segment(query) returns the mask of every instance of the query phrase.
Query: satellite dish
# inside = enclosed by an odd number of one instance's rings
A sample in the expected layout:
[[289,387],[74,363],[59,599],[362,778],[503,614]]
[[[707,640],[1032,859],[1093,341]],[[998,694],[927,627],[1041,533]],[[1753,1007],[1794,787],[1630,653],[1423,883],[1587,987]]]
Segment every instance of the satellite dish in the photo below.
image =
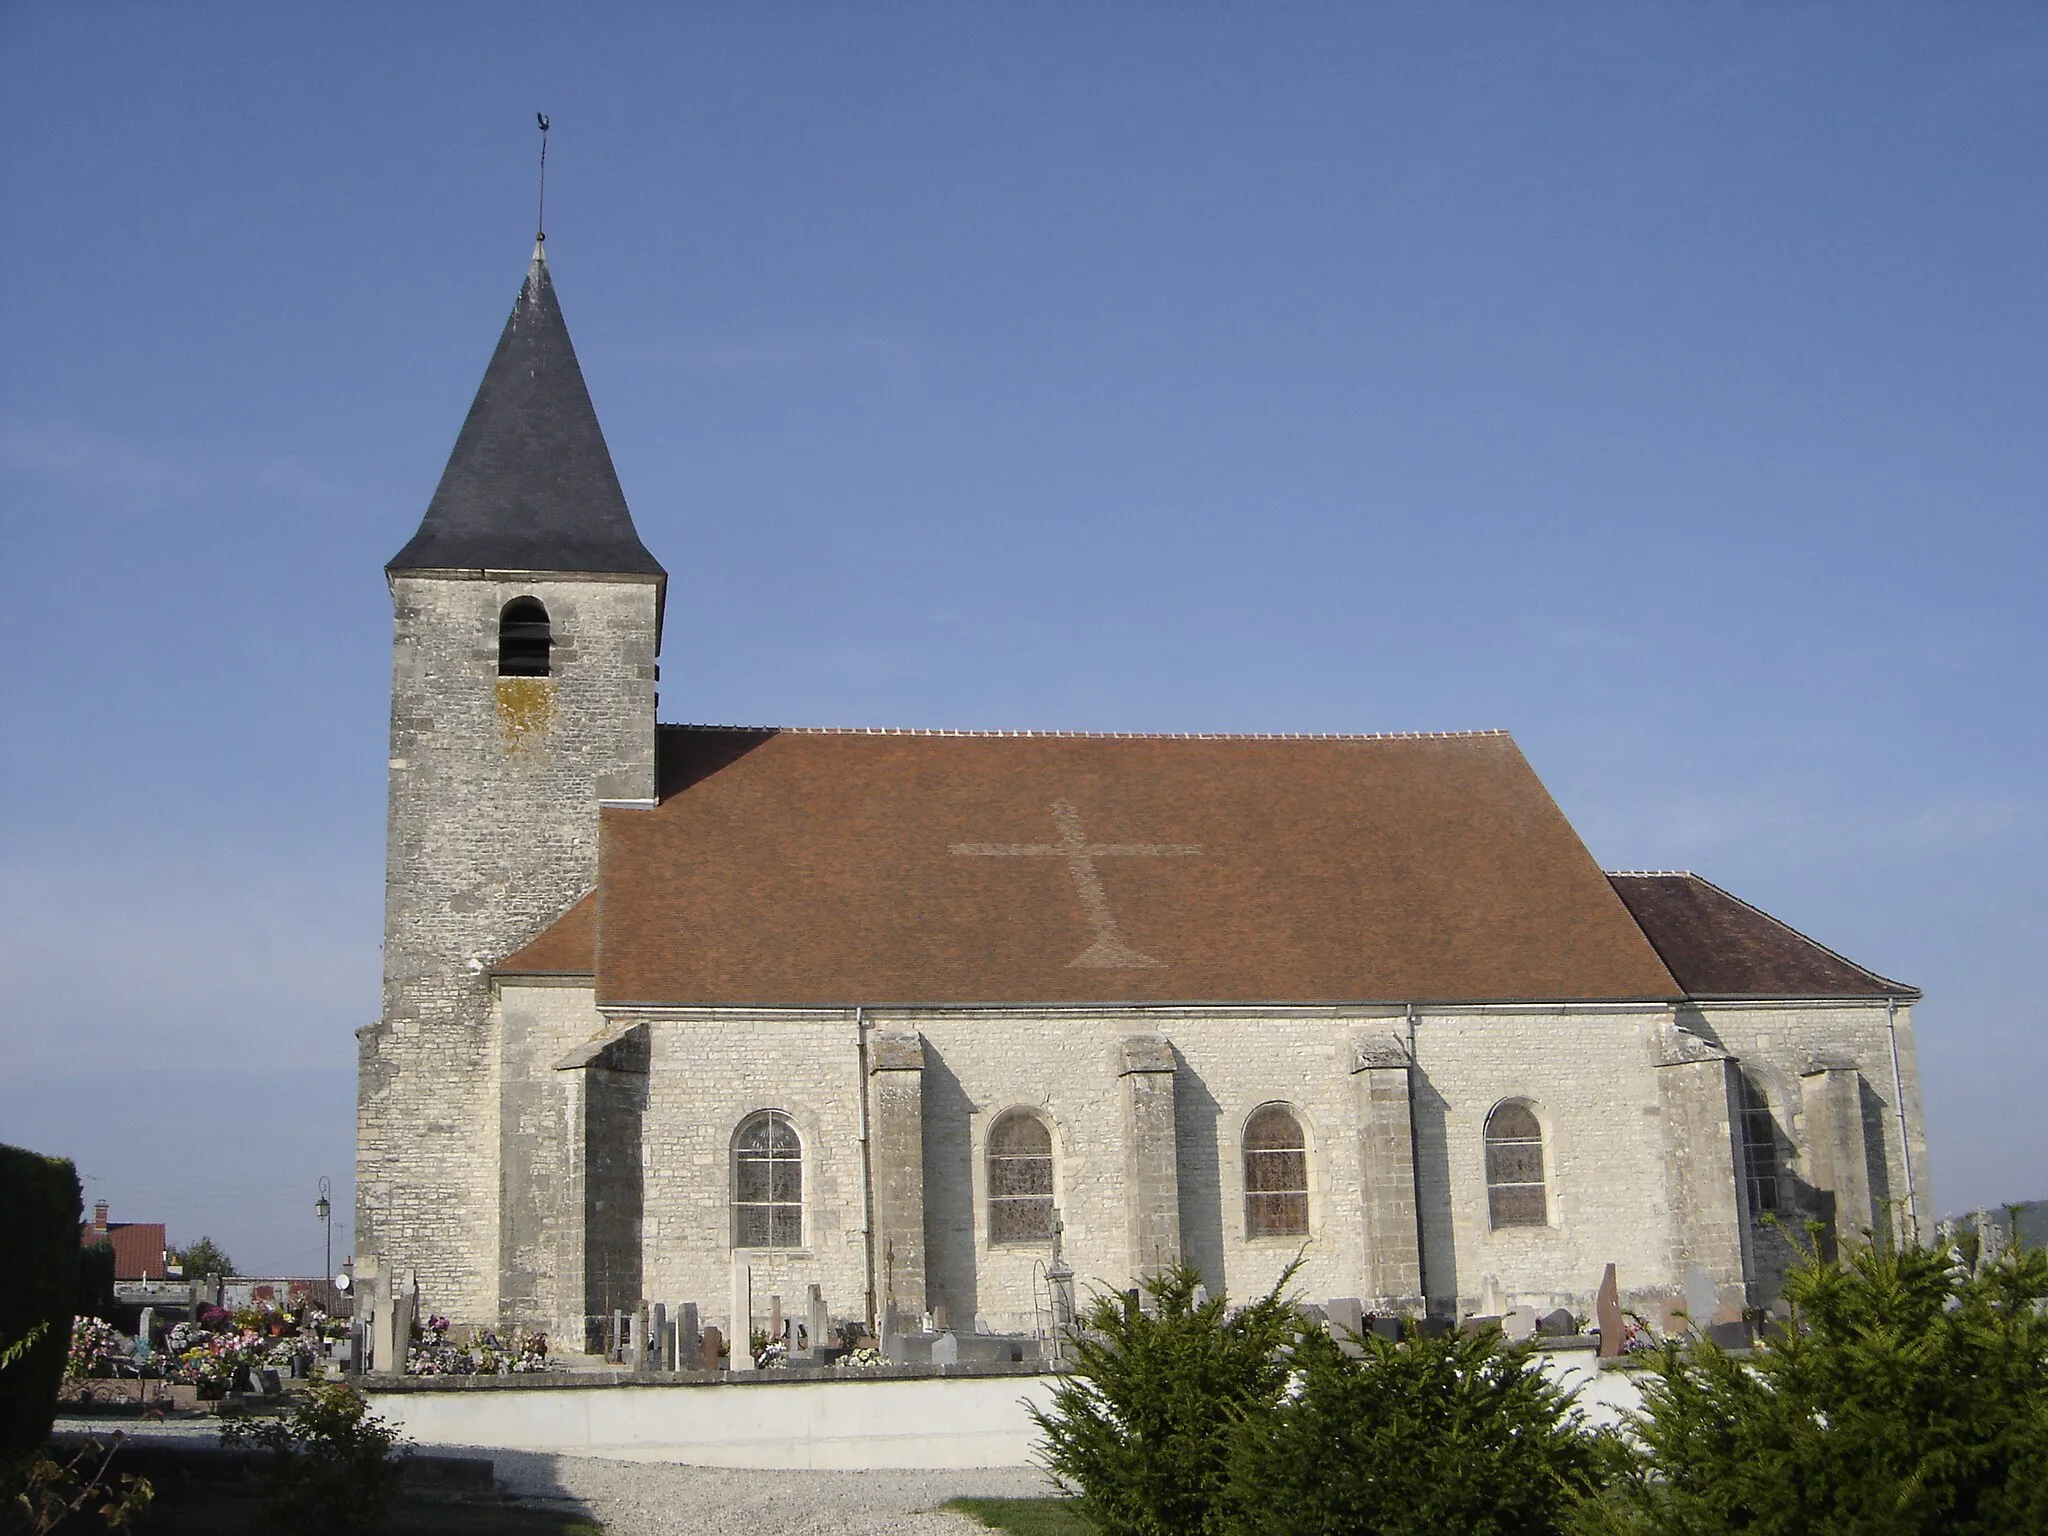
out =
[[335,1276],[334,1284],[337,1289],[345,1293],[352,1289],[352,1278],[346,1271]]

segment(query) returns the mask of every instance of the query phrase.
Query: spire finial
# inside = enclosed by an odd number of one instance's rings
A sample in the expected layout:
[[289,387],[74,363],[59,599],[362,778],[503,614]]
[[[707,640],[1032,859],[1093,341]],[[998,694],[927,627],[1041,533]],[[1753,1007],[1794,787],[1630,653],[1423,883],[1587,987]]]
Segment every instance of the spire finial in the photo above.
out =
[[540,134],[539,179],[539,193],[536,224],[536,245],[537,249],[544,243],[545,183],[545,174],[547,143],[550,121],[546,114],[537,112],[536,117]]

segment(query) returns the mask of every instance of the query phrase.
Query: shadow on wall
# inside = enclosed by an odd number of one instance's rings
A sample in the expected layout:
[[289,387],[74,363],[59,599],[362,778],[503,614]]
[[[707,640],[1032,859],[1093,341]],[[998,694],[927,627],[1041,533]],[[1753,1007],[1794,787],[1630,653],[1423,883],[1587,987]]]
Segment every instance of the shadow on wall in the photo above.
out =
[[1220,1196],[1219,1103],[1183,1056],[1174,1047],[1176,1152],[1181,1176],[1178,1193],[1180,1230],[1183,1252],[1213,1294],[1223,1294],[1225,1284],[1223,1215]]
[[922,1144],[926,1174],[925,1223],[928,1306],[943,1306],[954,1325],[971,1327],[978,1310],[974,1221],[972,1118],[975,1108],[957,1077],[928,1040],[924,1054]]
[[1422,1244],[1423,1292],[1429,1312],[1456,1315],[1459,1292],[1451,1202],[1452,1179],[1448,1146],[1448,1104],[1419,1066],[1411,1069],[1413,1124],[1416,1160],[1415,1179]]
[[[635,1309],[643,1293],[641,1227],[644,1198],[643,1125],[647,1100],[649,1058],[647,1032],[643,1026],[610,1045],[586,1071],[585,1295],[586,1328],[596,1333],[614,1309]],[[601,1348],[601,1337],[586,1337],[584,1349]]]

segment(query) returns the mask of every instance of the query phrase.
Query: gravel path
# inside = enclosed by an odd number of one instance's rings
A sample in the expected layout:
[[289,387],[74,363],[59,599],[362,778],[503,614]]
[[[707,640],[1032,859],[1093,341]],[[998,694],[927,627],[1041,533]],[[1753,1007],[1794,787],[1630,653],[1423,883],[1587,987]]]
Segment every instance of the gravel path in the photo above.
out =
[[[501,1489],[522,1499],[585,1511],[601,1522],[609,1536],[932,1536],[971,1536],[986,1529],[966,1516],[936,1512],[936,1505],[960,1496],[1031,1497],[1052,1491],[1045,1475],[1029,1468],[950,1471],[753,1471],[422,1444],[421,1451],[491,1456]],[[210,1419],[148,1423],[69,1418],[57,1421],[58,1433],[104,1433],[120,1427],[136,1442],[218,1443],[218,1422]]]
[[523,1497],[570,1497],[601,1520],[610,1536],[738,1536],[889,1536],[896,1532],[932,1536],[969,1536],[986,1528],[962,1515],[935,1512],[935,1506],[961,1495],[1031,1497],[1050,1491],[1044,1475],[1026,1468],[971,1471],[753,1471],[497,1451],[493,1453],[501,1485]]

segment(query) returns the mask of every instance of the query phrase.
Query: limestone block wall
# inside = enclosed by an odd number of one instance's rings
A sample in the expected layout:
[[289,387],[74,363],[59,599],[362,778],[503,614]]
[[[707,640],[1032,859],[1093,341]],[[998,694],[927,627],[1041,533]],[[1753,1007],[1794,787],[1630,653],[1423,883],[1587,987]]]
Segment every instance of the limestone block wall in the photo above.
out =
[[[1837,1215],[1832,1195],[1835,1177],[1820,1165],[1806,1077],[1816,1063],[1853,1071],[1866,1165],[1858,1200],[1869,1207],[1867,1222],[1900,1236],[1931,1235],[1932,1193],[1910,1006],[1888,1009],[1883,1002],[1801,1002],[1702,1003],[1679,1010],[1679,1022],[1725,1048],[1768,1102],[1776,1130],[1784,1203],[1774,1225],[1753,1212],[1751,1235],[1757,1305],[1775,1298],[1805,1221]],[[1899,1072],[1894,1080],[1892,1046],[1896,1039]]]
[[584,1072],[559,1065],[579,1047],[604,1036],[608,1028],[589,985],[523,979],[500,982],[498,1008],[502,1053],[500,1074],[500,1237],[498,1285],[501,1323],[545,1330],[551,1338],[578,1348],[586,1309],[584,1229],[587,1125]]
[[[1424,1008],[1416,1016],[1418,1189],[1422,1210],[1424,1284],[1433,1310],[1474,1312],[1515,1305],[1588,1311],[1607,1263],[1615,1263],[1622,1295],[1650,1311],[1658,1299],[1683,1294],[1683,1274],[1673,1270],[1672,1192],[1668,1186],[1665,1111],[1657,1063],[1671,1011],[1662,1004]],[[1542,1124],[1549,1218],[1543,1226],[1491,1227],[1485,1178],[1484,1131],[1488,1113],[1508,1098],[1525,1100]]]
[[[1362,1295],[1369,1282],[1363,1175],[1352,1082],[1354,1016],[1337,1010],[991,1009],[882,1012],[887,1028],[920,1030],[926,1042],[927,1285],[954,1321],[977,1317],[1000,1329],[1027,1329],[1044,1321],[1043,1245],[990,1245],[987,1216],[987,1135],[994,1122],[1011,1107],[1030,1106],[1051,1122],[1055,1151],[1055,1198],[1064,1222],[1065,1252],[1083,1288],[1130,1286],[1144,1256],[1133,1249],[1133,1210],[1147,1207],[1147,1190],[1133,1188],[1131,1133],[1164,1121],[1155,1109],[1157,1073],[1128,1073],[1127,1036],[1156,1036],[1173,1057],[1172,1112],[1180,1243],[1211,1285],[1243,1297],[1265,1290],[1299,1250],[1306,1261],[1296,1284],[1307,1296]],[[1258,1106],[1277,1100],[1293,1107],[1309,1140],[1310,1235],[1306,1238],[1246,1238],[1241,1137],[1245,1122]],[[1136,1166],[1142,1175],[1150,1165],[1141,1146]],[[1155,1079],[1133,1089],[1130,1077]]]
[[649,1301],[698,1303],[702,1321],[734,1337],[729,1299],[735,1250],[731,1205],[733,1141],[745,1118],[766,1108],[786,1111],[802,1143],[803,1243],[794,1250],[741,1250],[739,1257],[753,1266],[756,1318],[765,1325],[770,1294],[781,1294],[786,1313],[799,1314],[809,1284],[820,1284],[833,1319],[866,1316],[866,1240],[862,1229],[861,1060],[852,1011],[754,1011],[734,1009],[620,1014],[611,1023],[644,1027],[648,1047],[641,1204],[642,1293]]
[[[423,1304],[464,1321],[494,1321],[499,1311],[498,1048],[487,971],[492,963],[529,940],[594,883],[599,800],[651,802],[654,791],[654,683],[657,591],[652,581],[478,576],[396,575],[387,847],[384,999],[381,1020],[359,1034],[357,1218],[358,1256],[419,1275]],[[497,621],[505,602],[530,594],[546,604],[555,638],[550,678],[497,677]]]
[[[1859,1006],[1675,1009],[1665,1004],[1424,1008],[1406,1009],[906,1009],[850,1010],[657,1010],[604,1018],[602,1039],[644,1041],[643,1077],[621,1058],[634,1191],[640,1296],[700,1305],[705,1321],[730,1330],[732,1138],[751,1113],[784,1110],[803,1139],[804,1239],[794,1250],[751,1252],[757,1322],[776,1291],[792,1314],[811,1283],[821,1285],[835,1319],[866,1313],[871,1245],[892,1232],[908,1266],[921,1221],[924,1301],[956,1326],[1028,1330],[1046,1323],[1045,1243],[990,1244],[986,1137],[1006,1110],[1029,1106],[1050,1124],[1066,1255],[1084,1286],[1126,1287],[1147,1262],[1138,1233],[1168,1230],[1160,1193],[1171,1189],[1180,1245],[1212,1286],[1239,1298],[1262,1292],[1298,1253],[1300,1295],[1470,1312],[1522,1304],[1588,1310],[1606,1264],[1615,1263],[1625,1299],[1653,1315],[1666,1303],[1758,1304],[1772,1277],[1744,1198],[1736,1071],[1755,1073],[1785,1114],[1786,1168],[1806,1167],[1803,1071],[1825,1046],[1864,1106],[1872,1207],[1905,1182],[1898,1122],[1876,1087],[1889,1083],[1890,1045],[1882,1011]],[[577,1074],[547,1065],[559,1045],[590,1035],[595,1013],[586,991],[504,986],[505,1295],[544,1296],[574,1267],[568,1239],[543,1233],[553,1216],[573,1226],[574,1177],[547,1162],[575,1145]],[[1273,1101],[1289,1105],[1307,1132],[1310,1230],[1306,1238],[1247,1236],[1242,1136],[1252,1112]],[[1493,1228],[1488,1213],[1483,1134],[1488,1112],[1509,1097],[1528,1101],[1543,1128],[1548,1219],[1541,1226]],[[1925,1164],[1913,1087],[1906,1138]],[[1901,1074],[1911,1071],[1910,1041],[1901,1018]],[[1171,1136],[1171,1176],[1155,1142]]]

